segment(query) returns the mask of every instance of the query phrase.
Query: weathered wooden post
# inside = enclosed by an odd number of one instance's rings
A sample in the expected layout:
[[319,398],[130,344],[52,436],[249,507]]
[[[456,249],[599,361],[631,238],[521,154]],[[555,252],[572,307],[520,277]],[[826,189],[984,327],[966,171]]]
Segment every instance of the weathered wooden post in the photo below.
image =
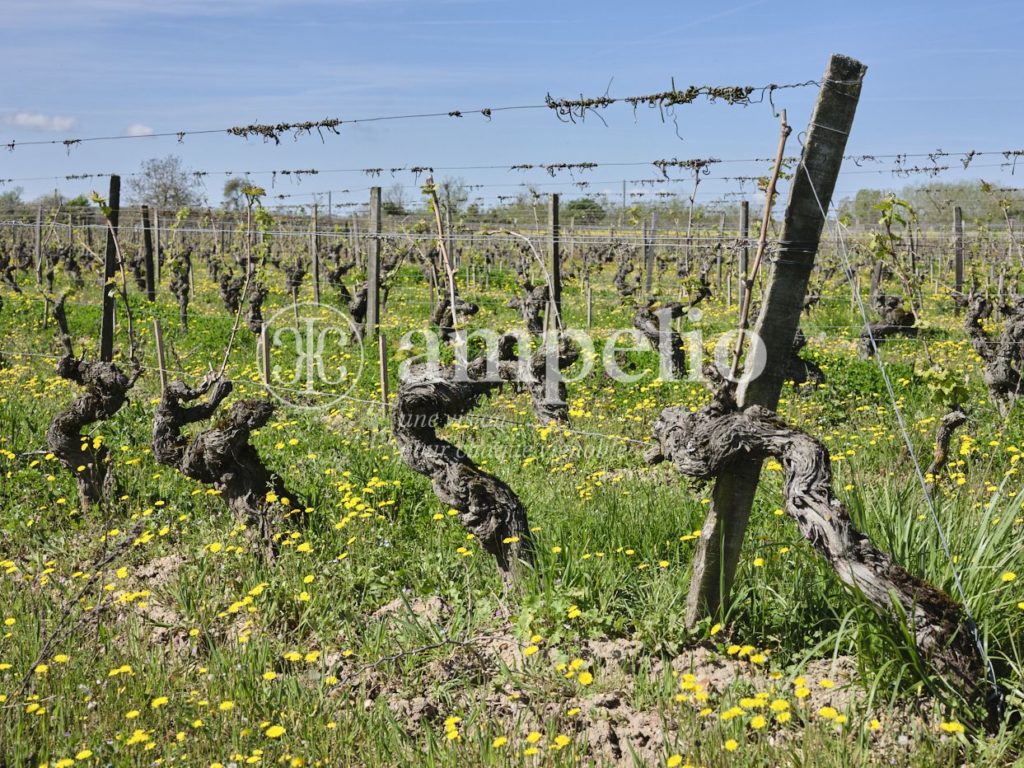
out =
[[102,362],[111,362],[113,357],[115,294],[113,282],[117,274],[118,264],[116,237],[117,233],[119,214],[120,176],[111,174],[108,197],[109,215],[109,224],[107,228],[103,280],[103,294],[100,345],[100,358]]
[[[760,376],[741,381],[736,397],[741,408],[757,404],[774,410],[786,375],[810,275],[825,220],[824,211],[830,203],[867,68],[857,60],[833,54],[824,75],[799,164],[794,173],[777,256],[755,328],[766,364]],[[712,504],[697,547],[687,602],[686,623],[691,627],[708,615],[719,615],[729,596],[760,473],[761,461],[742,457],[730,462],[729,470],[716,480]],[[755,354],[747,355],[747,371],[754,363]]]
[[379,367],[380,389],[383,407],[386,415],[388,409],[389,393],[388,366],[388,352],[387,348],[386,337],[384,333],[378,333],[378,355]]
[[643,223],[642,234],[645,268],[645,297],[651,298],[653,283],[655,252],[653,242],[655,225],[653,217],[649,227],[645,219]]
[[42,262],[42,206],[38,205],[36,213],[34,251],[36,278],[37,287],[42,284],[43,265]]
[[554,327],[560,330],[564,328],[561,312],[562,308],[560,241],[559,218],[559,195],[554,193],[550,195],[549,206],[549,234],[550,246],[548,252],[549,303],[547,314],[555,319]]
[[154,318],[153,322],[154,326],[154,341],[156,349],[157,359],[157,364],[161,390],[162,394],[166,388],[167,378],[165,355],[162,334],[162,330],[159,318]]
[[[963,294],[964,268],[964,240],[962,210],[960,206],[954,206],[954,213],[955,258],[955,290],[958,296]],[[958,303],[956,306],[956,314],[960,314],[961,308]]]
[[379,310],[380,290],[380,260],[382,243],[381,238],[382,226],[381,187],[370,187],[370,205],[369,240],[367,252],[367,302],[365,334],[372,338],[377,332],[380,320]]
[[744,301],[745,287],[745,281],[749,267],[749,201],[745,200],[741,202],[739,229],[740,227],[740,232],[741,246],[739,250],[738,279],[738,303],[741,307]]
[[319,306],[320,302],[320,263],[318,245],[318,209],[315,203],[312,209],[312,229],[310,237],[311,264],[314,299],[314,303]]
[[261,374],[262,382],[269,392],[271,385],[271,368],[270,363],[271,359],[268,326],[266,322],[262,322],[260,327],[259,348],[261,363]]
[[153,227],[154,251],[156,282],[159,286],[161,279],[162,260],[161,249],[161,236],[159,210],[157,209],[153,211]]
[[148,206],[143,205],[141,211],[143,227],[144,254],[145,279],[147,300],[151,302],[155,301],[156,296],[155,270],[152,233]]

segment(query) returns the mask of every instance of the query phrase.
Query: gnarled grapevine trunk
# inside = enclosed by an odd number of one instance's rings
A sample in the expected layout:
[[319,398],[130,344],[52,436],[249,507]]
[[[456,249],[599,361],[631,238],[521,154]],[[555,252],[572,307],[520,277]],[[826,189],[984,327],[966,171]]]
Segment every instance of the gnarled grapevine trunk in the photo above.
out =
[[127,402],[127,394],[142,373],[137,366],[131,376],[126,375],[113,362],[89,362],[74,356],[64,306],[66,296],[61,296],[55,304],[53,315],[59,329],[65,353],[58,362],[56,372],[63,379],[74,382],[85,390],[71,404],[51,421],[46,434],[48,448],[76,478],[80,509],[84,514],[93,505],[105,499],[118,497],[112,463],[107,446],[81,433],[91,424],[111,418]]
[[[449,343],[455,337],[455,322],[451,308],[451,300],[449,296],[443,296],[431,314],[431,322],[438,327],[442,340]],[[460,323],[479,312],[479,306],[470,302],[463,300],[460,296],[456,296],[456,315]]]
[[[460,522],[495,559],[507,585],[516,580],[520,563],[532,564],[532,545],[525,507],[511,488],[499,478],[481,469],[456,446],[438,437],[437,430],[453,419],[469,413],[483,397],[507,382],[527,383],[538,413],[549,413],[553,406],[545,400],[538,406],[538,398],[543,382],[537,383],[537,373],[556,366],[558,370],[571,364],[579,352],[564,340],[557,351],[542,348],[525,364],[511,359],[512,338],[505,336],[501,341],[497,358],[476,358],[463,368],[421,366],[401,385],[392,415],[392,430],[404,462],[413,470],[430,478],[435,493],[442,502],[457,510]],[[551,367],[545,362],[548,354],[553,358]]]
[[939,474],[946,465],[948,460],[948,453],[951,440],[955,431],[967,422],[967,413],[957,405],[940,419],[936,432],[933,460],[926,471],[926,478],[928,485],[928,491],[930,495],[939,481]]
[[[152,445],[154,456],[160,463],[177,468],[182,474],[197,481],[211,484],[218,490],[233,515],[250,528],[251,536],[269,562],[275,559],[277,551],[274,525],[287,510],[301,511],[305,508],[297,497],[288,491],[280,477],[268,469],[249,440],[253,431],[264,426],[273,415],[274,407],[268,400],[252,399],[237,401],[215,426],[198,434],[190,441],[181,433],[184,426],[209,419],[232,390],[232,382],[208,378],[198,387],[192,389],[179,380],[168,383],[154,417]],[[208,401],[191,405],[212,390]]]
[[686,350],[681,336],[671,328],[672,321],[685,315],[706,298],[711,297],[711,291],[705,275],[702,274],[696,293],[689,303],[669,302],[654,310],[654,303],[638,309],[633,320],[633,324],[655,348],[662,360],[662,368],[666,365],[665,361],[667,356],[669,369],[673,377],[680,378],[686,374]]
[[982,326],[982,320],[990,318],[993,310],[993,304],[983,296],[976,295],[969,297],[965,325],[970,337],[972,347],[984,362],[984,380],[991,397],[1004,417],[1015,399],[1021,394],[1024,369],[1024,300],[1003,307],[1004,323],[1002,332],[998,340],[992,340]]
[[814,362],[801,357],[800,352],[808,343],[802,329],[798,328],[793,344],[791,357],[788,365],[787,378],[798,386],[809,382],[814,389],[825,383],[825,375],[821,367]]
[[963,610],[942,591],[908,572],[852,526],[848,512],[832,492],[830,457],[825,445],[800,430],[790,427],[769,410],[756,405],[739,412],[729,390],[721,389],[712,403],[693,413],[686,407],[665,408],[654,426],[653,436],[658,445],[645,456],[650,463],[668,459],[685,476],[705,480],[713,478],[739,456],[760,460],[774,458],[782,464],[785,475],[785,511],[796,521],[800,531],[825,558],[845,584],[864,595],[879,611],[892,615],[894,600],[910,623],[920,655],[971,699],[978,701],[989,692],[986,683],[986,668]]
[[874,356],[877,347],[881,346],[888,337],[898,335],[912,337],[917,335],[918,329],[914,327],[916,320],[915,314],[902,306],[902,298],[893,295],[877,294],[874,298],[875,307],[882,319],[869,324],[862,330],[860,339],[861,353],[868,358]]

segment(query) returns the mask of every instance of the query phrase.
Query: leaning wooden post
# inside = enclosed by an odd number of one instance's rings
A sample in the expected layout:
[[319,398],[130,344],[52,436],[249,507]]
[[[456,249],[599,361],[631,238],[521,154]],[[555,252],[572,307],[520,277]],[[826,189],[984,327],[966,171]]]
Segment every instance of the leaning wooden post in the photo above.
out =
[[314,299],[314,303],[319,306],[320,302],[320,263],[318,247],[318,208],[314,203],[312,211],[312,229],[310,237],[311,263]]
[[743,306],[745,290],[745,281],[749,268],[749,201],[745,200],[741,202],[740,217],[740,232],[741,246],[739,250],[738,279],[738,305]]
[[381,236],[382,227],[381,214],[381,187],[371,187],[370,192],[370,209],[369,240],[367,252],[367,284],[366,335],[372,338],[377,332],[380,320],[379,310],[380,290],[380,276]]
[[[736,396],[740,407],[759,405],[775,410],[786,374],[814,259],[825,220],[824,210],[830,204],[867,67],[855,60],[841,55],[831,56],[810,122],[800,162],[794,173],[783,224],[779,249],[755,329],[766,366],[759,376],[741,382]],[[719,615],[728,600],[761,469],[761,460],[740,459],[730,462],[729,470],[716,479],[712,504],[697,547],[687,602],[686,623],[691,628],[704,617]],[[755,362],[755,354],[747,354],[747,372]]]
[[153,322],[154,326],[154,341],[156,349],[157,363],[161,390],[161,394],[165,391],[167,383],[167,376],[165,358],[165,352],[163,342],[161,325],[159,318],[154,318]]
[[260,329],[259,348],[261,363],[261,374],[262,382],[269,392],[271,386],[270,349],[268,327],[267,323],[263,322]]
[[559,215],[559,195],[554,193],[549,196],[549,232],[550,246],[548,252],[549,303],[548,312],[555,320],[553,327],[559,330],[564,328],[561,312],[562,308],[560,240]]
[[37,206],[35,226],[35,237],[34,250],[36,279],[37,287],[42,284],[43,265],[42,260],[42,206]]
[[644,253],[645,269],[645,295],[648,299],[651,298],[653,284],[654,262],[654,254],[653,237],[654,222],[653,218],[649,227],[645,219],[643,223],[642,236]]
[[[962,210],[960,206],[954,206],[954,213],[955,258],[955,291],[958,296],[962,295],[963,291],[964,273],[964,240]],[[960,314],[961,310],[960,303],[956,304],[956,314]]]
[[162,266],[160,221],[159,210],[157,209],[153,211],[153,227],[154,249],[156,284],[159,285],[161,278],[161,272]]
[[388,410],[389,392],[388,369],[388,354],[385,333],[379,333],[377,338],[378,342],[378,350],[380,389],[383,407],[386,415]]
[[115,303],[115,291],[112,281],[116,278],[118,266],[116,237],[117,233],[119,212],[120,176],[111,174],[108,201],[109,211],[109,224],[107,228],[103,280],[103,295],[100,343],[100,358],[102,362],[111,362],[113,358],[114,319]]
[[145,278],[147,300],[151,302],[155,301],[156,297],[156,281],[152,233],[148,206],[143,205],[141,214],[143,226],[144,252]]

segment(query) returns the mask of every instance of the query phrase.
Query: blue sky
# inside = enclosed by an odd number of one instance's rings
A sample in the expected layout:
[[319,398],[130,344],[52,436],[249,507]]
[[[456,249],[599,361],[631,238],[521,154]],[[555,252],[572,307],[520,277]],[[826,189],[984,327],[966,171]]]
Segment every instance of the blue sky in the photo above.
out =
[[[1024,148],[1024,96],[1018,84],[1024,67],[1024,2],[862,2],[846,4],[777,1],[588,3],[479,0],[162,0],[3,0],[1,58],[6,81],[0,109],[0,136],[5,142],[215,128],[248,123],[373,116],[542,103],[547,92],[557,97],[609,94],[621,96],[666,90],[673,76],[676,84],[753,85],[819,79],[830,52],[842,52],[860,59],[870,67],[848,152],[862,154]],[[132,173],[147,158],[176,153],[194,170],[331,169],[417,165],[438,167],[563,162],[647,163],[663,157],[732,159],[770,156],[777,140],[777,122],[768,107],[697,104],[677,109],[677,125],[661,121],[656,112],[616,105],[581,125],[562,124],[549,110],[499,113],[489,122],[479,115],[344,126],[340,136],[287,138],[279,145],[221,135],[100,142],[74,146],[25,146],[0,154],[0,177],[17,179],[97,172]],[[457,176],[484,187],[473,193],[488,200],[517,191],[520,182],[537,182],[539,190],[581,195],[567,174],[437,170],[436,177]],[[414,198],[416,181],[409,173],[374,181],[356,172],[276,181],[273,192],[307,195],[328,190],[354,189],[334,200],[363,200],[369,184],[405,184]],[[702,201],[742,190],[739,184],[716,177],[766,173],[766,163],[718,165],[699,187]],[[591,191],[621,192],[621,179],[656,178],[653,166],[599,168],[577,177],[591,182]],[[864,186],[899,188],[904,178],[847,163],[837,189],[840,197]],[[964,173],[957,158],[941,160],[955,168],[941,178],[983,178],[1017,186],[1017,178],[990,157],[979,159]],[[789,149],[808,120],[816,90],[808,88],[776,94],[796,130]],[[30,198],[58,187],[68,195],[103,187],[102,182],[14,181]],[[210,201],[219,202],[223,174],[205,180]],[[252,177],[269,188],[270,175]]]

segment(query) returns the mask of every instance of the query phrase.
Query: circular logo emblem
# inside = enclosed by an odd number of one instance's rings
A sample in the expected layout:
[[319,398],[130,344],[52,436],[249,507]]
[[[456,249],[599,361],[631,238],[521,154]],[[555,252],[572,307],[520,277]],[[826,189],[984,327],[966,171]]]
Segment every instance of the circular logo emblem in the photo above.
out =
[[266,350],[262,342],[258,346],[258,366],[263,380],[274,397],[287,405],[312,410],[328,409],[344,399],[359,380],[364,366],[363,351],[359,329],[349,315],[328,305],[305,302],[282,308],[268,319],[265,332]]

